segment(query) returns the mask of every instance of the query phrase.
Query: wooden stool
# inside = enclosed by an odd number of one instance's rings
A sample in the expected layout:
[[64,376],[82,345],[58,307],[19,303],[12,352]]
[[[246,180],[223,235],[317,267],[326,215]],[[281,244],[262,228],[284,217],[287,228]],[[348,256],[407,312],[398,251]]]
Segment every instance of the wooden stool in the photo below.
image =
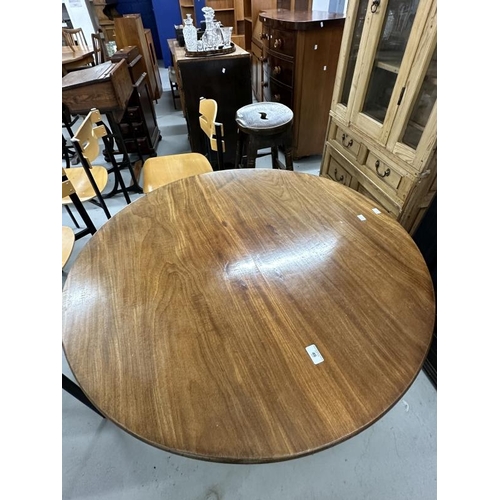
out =
[[293,170],[292,151],[292,136],[293,114],[292,110],[283,104],[275,102],[261,102],[244,106],[236,111],[236,122],[238,126],[238,133],[235,164],[236,168],[242,168],[243,151],[246,145],[247,155],[247,168],[255,168],[256,157],[263,156],[258,154],[259,149],[271,147],[272,161],[273,168],[284,169],[285,167],[278,159],[278,146],[283,146],[285,150],[286,170]]
[[211,164],[205,156],[199,153],[181,153],[183,154],[170,155],[155,157],[149,157],[145,162],[143,168],[143,192],[148,193],[166,184],[191,176],[213,171]]

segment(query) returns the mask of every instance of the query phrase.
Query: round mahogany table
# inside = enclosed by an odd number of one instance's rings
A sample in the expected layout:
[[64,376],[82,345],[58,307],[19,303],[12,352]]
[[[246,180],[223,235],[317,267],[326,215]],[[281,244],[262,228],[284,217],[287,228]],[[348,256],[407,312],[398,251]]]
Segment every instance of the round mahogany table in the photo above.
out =
[[420,370],[431,342],[435,313],[434,289],[426,264],[413,240],[393,218],[380,212],[370,200],[336,182],[312,175],[272,169],[239,169],[208,173],[174,182],[145,195],[116,214],[86,244],[70,269],[63,291],[63,346],[71,370],[90,401],[110,420],[139,439],[169,452],[212,461],[250,463],[279,461],[306,455],[342,442],[379,420],[405,393]]

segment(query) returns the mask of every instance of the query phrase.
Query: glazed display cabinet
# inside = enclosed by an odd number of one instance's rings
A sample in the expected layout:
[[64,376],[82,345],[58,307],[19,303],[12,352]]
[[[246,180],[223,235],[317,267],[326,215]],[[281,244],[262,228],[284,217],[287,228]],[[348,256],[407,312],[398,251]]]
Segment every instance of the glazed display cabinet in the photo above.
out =
[[437,188],[437,10],[436,0],[349,0],[332,100],[320,174],[352,188],[377,202],[377,206],[395,217],[409,233],[413,234],[436,194]]

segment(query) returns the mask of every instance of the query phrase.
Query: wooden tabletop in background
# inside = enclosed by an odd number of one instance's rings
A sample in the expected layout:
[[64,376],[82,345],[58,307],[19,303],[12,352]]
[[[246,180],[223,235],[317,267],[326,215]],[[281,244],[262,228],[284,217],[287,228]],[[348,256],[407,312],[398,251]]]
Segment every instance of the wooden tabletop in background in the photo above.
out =
[[[373,202],[336,182],[306,174],[268,169],[217,171],[178,181],[144,196],[115,215],[87,243],[70,269],[63,292],[63,346],[71,369],[86,395],[109,419],[134,436],[161,449],[191,457],[215,461],[252,463],[285,460],[318,451],[351,437],[379,419],[404,395],[422,366],[432,337],[435,304],[432,282],[422,256],[410,236],[390,216],[375,213]],[[315,344],[324,361],[316,365],[305,347]]]
[[75,62],[80,61],[86,58],[92,58],[93,61],[93,55],[94,51],[92,47],[79,47],[75,46],[73,51],[69,46],[62,46],[62,65],[64,65]]

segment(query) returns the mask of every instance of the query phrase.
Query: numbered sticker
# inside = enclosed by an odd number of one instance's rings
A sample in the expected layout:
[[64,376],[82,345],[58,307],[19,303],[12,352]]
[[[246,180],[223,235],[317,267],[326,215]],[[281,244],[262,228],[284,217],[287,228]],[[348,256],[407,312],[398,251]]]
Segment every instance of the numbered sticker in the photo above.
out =
[[310,345],[305,348],[310,357],[314,364],[318,364],[324,361],[324,359],[318,349],[313,343],[312,345]]

